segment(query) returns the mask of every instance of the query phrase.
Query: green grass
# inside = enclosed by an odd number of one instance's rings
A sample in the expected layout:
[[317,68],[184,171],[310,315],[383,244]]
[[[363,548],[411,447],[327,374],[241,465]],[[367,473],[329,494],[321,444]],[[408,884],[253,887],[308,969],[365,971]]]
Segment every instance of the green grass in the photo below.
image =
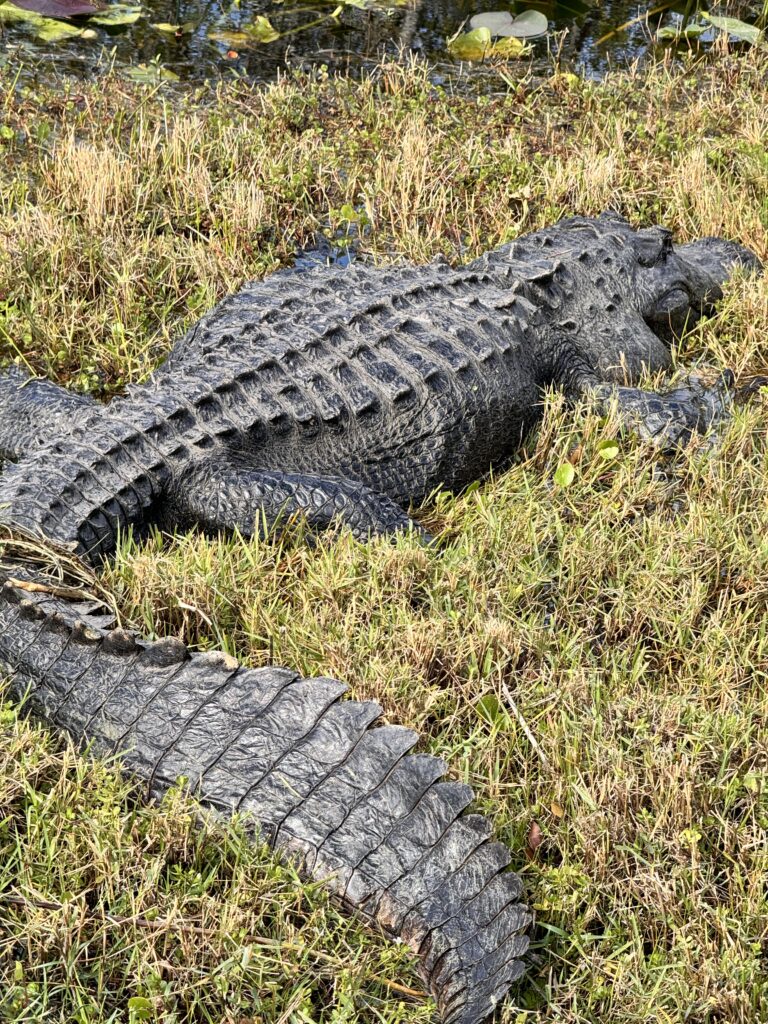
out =
[[[141,546],[126,542],[105,578],[127,616],[146,633],[179,635],[203,647],[224,647],[253,665],[272,661],[347,679],[355,696],[380,700],[390,720],[413,726],[466,779],[512,849],[538,917],[535,962],[501,1015],[504,1022],[753,1024],[768,1021],[768,626],[768,402],[763,395],[740,410],[715,454],[695,446],[670,464],[631,438],[618,438],[615,457],[603,458],[600,442],[617,435],[616,425],[551,397],[544,423],[512,470],[460,496],[440,494],[418,516],[441,540],[429,552],[405,540],[358,545],[344,535],[307,548],[299,532],[268,542],[152,537]],[[481,99],[435,90],[423,69],[386,66],[364,82],[298,77],[263,90],[241,84],[168,96],[113,79],[48,86],[0,70],[0,341],[3,355],[72,386],[108,395],[149,371],[181,328],[244,279],[275,269],[318,232],[343,233],[354,209],[364,252],[375,260],[465,258],[567,213],[616,208],[638,223],[664,222],[682,238],[725,233],[768,257],[768,58],[758,53],[695,72],[660,68],[597,85],[560,77]],[[0,1014],[13,1021],[418,1022],[431,1016],[406,954],[342,915],[318,887],[302,885],[233,826],[197,825],[181,793],[157,807],[140,807],[113,767],[91,764],[43,729],[18,720],[8,706],[0,748]],[[768,284],[736,279],[717,315],[684,339],[679,360],[757,372],[768,367]],[[554,484],[555,470],[569,460],[577,472],[569,488]],[[534,822],[544,838],[534,855],[525,850]]]

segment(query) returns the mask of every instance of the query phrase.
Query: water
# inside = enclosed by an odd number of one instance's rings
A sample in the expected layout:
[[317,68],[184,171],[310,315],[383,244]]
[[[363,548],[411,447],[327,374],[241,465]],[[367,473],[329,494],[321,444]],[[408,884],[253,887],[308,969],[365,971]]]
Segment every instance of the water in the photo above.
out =
[[[516,13],[533,6],[549,17],[551,33],[533,43],[533,57],[511,63],[520,74],[547,66],[551,52],[556,50],[565,64],[599,78],[609,66],[622,67],[653,49],[652,30],[660,23],[657,15],[649,23],[643,16],[652,5],[621,0],[555,0],[530,4],[495,0],[390,0],[394,7],[375,1],[365,9],[353,5],[367,0],[347,0],[335,18],[335,1],[265,0],[149,0],[135,24],[106,28],[78,18],[70,23],[90,30],[91,38],[74,38],[55,43],[40,41],[33,26],[17,22],[4,26],[0,56],[19,51],[43,60],[54,59],[60,69],[79,74],[93,74],[114,59],[122,65],[156,64],[187,80],[245,75],[252,79],[269,80],[286,67],[310,63],[354,71],[388,54],[416,51],[448,73],[457,66],[446,50],[446,42],[472,15],[484,10],[506,9]],[[243,37],[259,15],[265,16],[281,37],[269,43]],[[157,22],[184,27],[178,34],[153,28]],[[630,20],[632,25],[601,42],[601,38]]]

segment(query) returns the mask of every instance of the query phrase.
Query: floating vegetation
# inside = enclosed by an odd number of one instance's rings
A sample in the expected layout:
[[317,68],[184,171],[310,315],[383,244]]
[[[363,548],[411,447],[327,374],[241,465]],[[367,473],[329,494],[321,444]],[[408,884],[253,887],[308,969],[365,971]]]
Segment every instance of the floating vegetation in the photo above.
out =
[[638,15],[612,29],[597,40],[597,44],[603,44],[636,25],[670,14],[670,23],[659,26],[653,35],[654,40],[662,42],[677,42],[686,41],[713,42],[720,33],[737,42],[744,42],[754,45],[761,45],[766,41],[764,28],[768,21],[768,0],[764,0],[761,12],[753,9],[755,20],[754,24],[732,16],[721,15],[704,9],[700,4],[688,3],[682,14],[675,10],[676,0],[667,0],[663,3],[651,6]]
[[[0,3],[0,23],[24,23],[31,28],[36,39],[50,44],[69,39],[97,39],[97,33],[90,25],[105,27],[116,27],[130,25],[138,21],[142,13],[142,6],[119,3],[107,6],[88,3],[83,0],[23,0],[19,4]],[[75,25],[64,19],[77,16],[87,18],[87,23]]]
[[35,38],[40,41],[50,43],[56,43],[66,39],[78,37],[95,39],[97,35],[95,30],[73,25],[65,21],[52,17],[45,16],[28,9],[23,9],[10,4],[0,4],[0,24],[12,24],[16,22],[22,22],[29,26]]
[[529,48],[525,42],[515,37],[504,38],[494,42],[491,30],[487,27],[479,27],[465,33],[458,33],[447,41],[447,48],[450,55],[459,60],[480,61],[493,57],[500,58],[517,58],[528,52]]
[[535,10],[528,10],[514,18],[508,11],[498,11],[481,13],[474,16],[470,19],[470,29],[487,28],[493,37],[508,37],[522,39],[529,39],[542,36],[547,33],[549,25],[547,17],[542,12]]
[[0,0],[0,27],[8,25],[8,42],[34,40],[40,49],[57,49],[57,60],[67,61],[72,69],[99,63],[109,49],[115,62],[124,66],[151,58],[152,67],[164,63],[185,78],[221,73],[223,63],[238,60],[236,74],[269,79],[283,63],[288,48],[281,43],[289,37],[302,36],[290,47],[292,56],[318,57],[330,66],[361,59],[395,46],[438,62],[446,60],[481,63],[489,59],[512,60],[534,52],[540,70],[549,48],[548,42],[526,45],[556,32],[555,51],[570,69],[581,64],[600,74],[611,60],[637,59],[661,43],[705,49],[718,42],[711,55],[716,59],[728,41],[738,46],[764,46],[768,21],[768,0],[729,0],[707,10],[700,0],[666,0],[638,5],[622,0],[599,4],[591,0],[533,0],[539,9],[524,9],[516,2],[501,10],[478,10],[462,23],[466,11],[461,0],[443,0],[438,9],[434,0],[244,0],[199,6],[192,0],[155,0],[143,7],[129,0],[109,4],[102,0]]

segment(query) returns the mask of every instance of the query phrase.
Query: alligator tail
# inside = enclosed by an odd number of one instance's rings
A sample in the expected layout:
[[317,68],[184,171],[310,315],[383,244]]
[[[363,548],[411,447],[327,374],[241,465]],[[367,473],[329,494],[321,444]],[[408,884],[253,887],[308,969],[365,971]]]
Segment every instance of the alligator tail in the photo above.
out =
[[284,668],[246,669],[223,653],[191,653],[177,640],[144,641],[118,628],[88,606],[20,586],[8,577],[0,590],[0,663],[10,670],[14,696],[98,754],[120,753],[126,771],[146,785],[149,795],[159,796],[182,776],[202,804],[223,815],[239,812],[258,824],[259,833],[280,853],[297,861],[305,877],[323,880],[347,904],[407,943],[420,957],[421,972],[446,1024],[474,1024],[486,1018],[522,972],[530,913],[520,901],[521,885],[518,875],[505,870],[511,858],[505,846],[491,840],[491,824],[480,815],[465,812],[473,797],[468,785],[442,780],[446,765],[432,755],[409,753],[418,740],[415,732],[399,726],[376,724],[382,709],[375,703],[340,699],[346,686],[331,678],[305,679]]

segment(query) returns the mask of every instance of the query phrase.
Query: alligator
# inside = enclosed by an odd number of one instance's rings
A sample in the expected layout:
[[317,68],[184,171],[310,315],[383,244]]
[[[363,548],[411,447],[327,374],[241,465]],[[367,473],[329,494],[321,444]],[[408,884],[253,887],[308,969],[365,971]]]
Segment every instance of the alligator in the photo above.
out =
[[[636,230],[615,213],[571,219],[504,245],[466,265],[319,267],[304,273],[282,271],[244,287],[214,308],[179,341],[150,379],[104,405],[12,368],[0,376],[0,519],[13,537],[43,539],[63,557],[96,567],[115,550],[120,533],[156,525],[255,534],[300,514],[314,531],[340,523],[361,539],[407,529],[430,542],[409,511],[439,487],[457,490],[510,461],[541,414],[546,388],[617,411],[623,422],[659,446],[679,445],[727,417],[732,378],[726,371],[709,387],[696,377],[664,394],[640,389],[639,376],[671,368],[670,344],[679,331],[711,309],[733,267],[760,270],[756,256],[736,243],[710,238],[679,246],[659,227]],[[276,851],[296,862],[306,878],[323,879],[343,902],[410,946],[445,1024],[473,1024],[487,1017],[523,972],[531,918],[506,846],[492,839],[490,821],[471,810],[472,790],[448,777],[442,760],[413,750],[418,738],[411,729],[379,721],[383,710],[372,701],[341,700],[345,685],[332,678],[304,679],[288,668],[245,668],[225,654],[192,652],[176,639],[145,641],[70,589],[53,586],[28,557],[31,541],[6,548],[0,595],[0,661],[10,673],[13,697],[99,754],[120,752],[125,770],[158,797],[182,776],[197,799],[215,814],[241,813]]]

